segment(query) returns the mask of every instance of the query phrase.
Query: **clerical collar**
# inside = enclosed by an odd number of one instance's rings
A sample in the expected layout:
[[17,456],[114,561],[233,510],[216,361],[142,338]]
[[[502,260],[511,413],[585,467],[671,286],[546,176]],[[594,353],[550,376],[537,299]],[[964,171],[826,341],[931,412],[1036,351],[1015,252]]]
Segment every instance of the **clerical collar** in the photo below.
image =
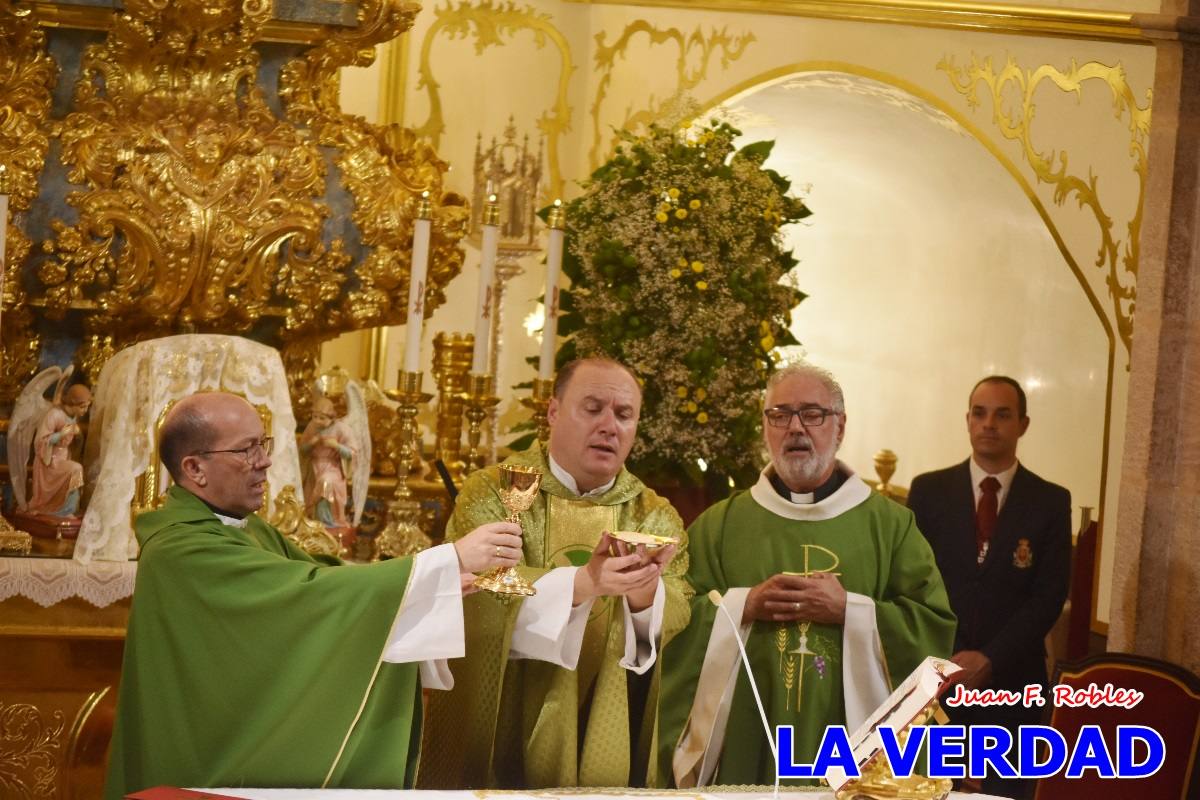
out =
[[604,484],[587,492],[580,493],[576,479],[555,461],[547,450],[546,456],[551,473],[568,491],[579,497],[592,497],[604,494],[615,485],[616,477]]
[[247,516],[239,517],[223,509],[218,508],[204,499],[196,495],[197,498],[203,503],[218,517],[219,521],[228,526],[239,528],[245,528],[247,524]]
[[794,504],[809,504],[818,503],[833,495],[847,480],[847,475],[835,468],[829,479],[811,493],[793,493],[773,469],[768,477],[772,487],[778,495]]

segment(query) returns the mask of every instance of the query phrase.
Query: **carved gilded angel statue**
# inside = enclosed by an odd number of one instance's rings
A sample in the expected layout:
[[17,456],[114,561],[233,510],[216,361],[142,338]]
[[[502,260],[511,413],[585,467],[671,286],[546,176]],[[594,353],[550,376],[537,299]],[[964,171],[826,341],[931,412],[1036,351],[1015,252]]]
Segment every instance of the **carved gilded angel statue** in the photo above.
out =
[[[25,513],[62,517],[77,517],[83,481],[83,466],[71,458],[70,446],[80,431],[79,423],[90,407],[92,398],[90,390],[81,383],[66,388],[74,367],[64,370],[56,366],[42,371],[23,389],[14,406],[8,437],[8,464],[18,510]],[[33,451],[32,496],[26,501],[26,482],[31,446]],[[46,400],[45,393],[51,385],[55,386],[53,402]]]
[[[366,502],[371,460],[371,448],[367,412],[361,388],[350,380],[345,386],[346,416],[338,419],[336,403],[317,388],[314,394],[312,418],[301,436],[300,453],[307,459],[304,487],[305,507],[308,515],[318,520],[342,539],[344,545],[350,545]],[[347,510],[348,499],[352,499],[350,517]]]

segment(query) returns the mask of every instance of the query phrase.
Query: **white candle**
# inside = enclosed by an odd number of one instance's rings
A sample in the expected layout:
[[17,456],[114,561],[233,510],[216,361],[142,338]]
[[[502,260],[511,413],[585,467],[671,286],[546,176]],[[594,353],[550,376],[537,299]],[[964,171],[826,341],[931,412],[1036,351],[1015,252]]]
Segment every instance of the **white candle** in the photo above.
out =
[[486,374],[492,323],[493,287],[499,239],[499,208],[496,195],[491,194],[483,211],[482,244],[480,270],[480,279],[477,296],[475,333],[472,366],[472,372],[476,374]]
[[408,313],[406,325],[406,344],[403,370],[407,372],[418,372],[420,368],[420,351],[423,323],[425,290],[431,234],[431,208],[428,190],[422,194],[414,223],[413,246],[408,303]]
[[544,302],[544,320],[538,374],[538,379],[547,380],[553,377],[555,370],[555,353],[557,322],[559,307],[559,294],[558,283],[563,252],[565,219],[561,200],[556,200],[549,216],[550,231],[548,245],[545,297]]

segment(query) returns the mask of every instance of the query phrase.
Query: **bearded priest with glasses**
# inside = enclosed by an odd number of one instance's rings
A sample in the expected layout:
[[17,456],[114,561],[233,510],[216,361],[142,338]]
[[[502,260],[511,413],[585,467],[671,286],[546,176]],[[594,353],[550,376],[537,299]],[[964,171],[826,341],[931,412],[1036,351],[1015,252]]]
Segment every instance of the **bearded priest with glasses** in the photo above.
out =
[[949,656],[956,623],[933,556],[910,511],[873,491],[835,456],[845,433],[846,417],[842,389],[830,373],[807,363],[776,370],[767,383],[763,434],[772,459],[755,486],[708,509],[689,528],[690,567],[686,577],[695,591],[690,625],[665,648],[658,745],[659,775],[678,787],[775,783],[776,766],[740,659],[737,640],[743,641],[771,726],[794,725],[794,762],[812,763],[827,725],[845,725],[852,732],[927,655]]
[[302,552],[256,514],[261,507],[273,445],[255,408],[238,395],[204,391],[181,400],[168,413],[160,432],[160,457],[175,481],[162,507],[138,516],[135,525],[141,552],[128,628],[105,797],[114,800],[152,786],[397,788],[412,786],[420,737],[421,688],[449,690],[454,684],[446,660],[465,655],[462,595],[479,571],[516,564],[522,552],[519,526],[504,521],[481,525],[458,540],[409,557],[355,567]]

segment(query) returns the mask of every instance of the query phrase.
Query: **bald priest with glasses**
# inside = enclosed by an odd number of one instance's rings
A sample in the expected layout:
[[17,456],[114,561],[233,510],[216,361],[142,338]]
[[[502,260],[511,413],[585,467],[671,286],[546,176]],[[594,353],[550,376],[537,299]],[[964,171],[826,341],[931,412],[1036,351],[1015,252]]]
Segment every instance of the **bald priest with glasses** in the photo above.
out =
[[160,509],[140,515],[135,523],[140,556],[127,636],[105,797],[114,800],[151,786],[397,788],[411,786],[419,743],[421,689],[449,689],[454,684],[445,660],[464,656],[463,592],[479,571],[516,564],[522,552],[519,526],[503,522],[484,524],[457,541],[406,558],[359,566],[344,566],[336,559],[310,557],[254,513],[261,508],[272,448],[257,411],[239,396],[212,391],[187,397],[170,410],[160,433],[160,455],[175,482]]
[[827,725],[846,725],[852,732],[927,655],[950,656],[956,623],[930,547],[915,525],[912,512],[871,490],[836,454],[845,433],[846,417],[842,390],[831,374],[812,365],[800,364],[777,370],[768,381],[764,406],[764,437],[772,459],[755,486],[712,506],[689,527],[689,581],[695,591],[690,624],[664,649],[659,738],[659,776],[671,776],[678,789],[709,785],[772,784],[777,770],[739,655],[737,640],[743,641],[771,726],[793,725],[795,763],[812,763]]

